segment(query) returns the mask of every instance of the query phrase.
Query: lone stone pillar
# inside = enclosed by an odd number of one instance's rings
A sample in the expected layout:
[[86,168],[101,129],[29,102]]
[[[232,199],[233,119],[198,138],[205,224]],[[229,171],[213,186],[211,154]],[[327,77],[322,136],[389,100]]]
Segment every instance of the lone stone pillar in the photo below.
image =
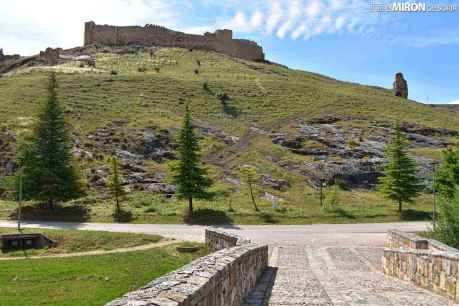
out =
[[3,61],[4,59],[4,55],[3,50],[4,49],[0,48],[0,61]]
[[402,73],[400,72],[395,75],[395,80],[393,84],[393,89],[395,96],[401,97],[407,99],[408,97],[408,87],[407,82],[404,78]]

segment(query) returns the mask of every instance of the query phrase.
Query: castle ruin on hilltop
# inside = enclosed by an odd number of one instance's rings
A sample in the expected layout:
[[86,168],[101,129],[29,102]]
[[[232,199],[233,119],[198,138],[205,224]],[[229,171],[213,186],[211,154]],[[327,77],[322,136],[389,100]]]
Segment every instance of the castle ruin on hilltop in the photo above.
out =
[[174,31],[161,26],[147,24],[143,27],[139,26],[124,26],[98,25],[91,21],[85,23],[84,45],[99,44],[112,46],[129,45],[162,46],[160,47],[177,47],[191,49],[198,49],[211,50],[234,57],[248,60],[259,61],[264,61],[264,56],[263,49],[255,42],[243,39],[233,39],[231,30],[217,30],[213,33],[206,32],[204,35],[187,34],[182,32]]

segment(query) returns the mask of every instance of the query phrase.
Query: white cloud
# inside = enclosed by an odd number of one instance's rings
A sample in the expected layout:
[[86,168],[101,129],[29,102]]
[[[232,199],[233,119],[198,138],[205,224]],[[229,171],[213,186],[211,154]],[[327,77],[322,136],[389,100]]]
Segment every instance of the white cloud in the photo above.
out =
[[302,15],[302,11],[303,9],[301,1],[297,0],[290,2],[288,18],[287,19],[278,30],[276,34],[278,38],[284,38],[288,31],[292,30],[291,29]]
[[292,32],[291,37],[291,38],[295,40],[299,38],[300,36],[305,35],[306,35],[307,31],[308,31],[308,27],[307,22],[303,22]]
[[233,18],[232,18],[227,22],[225,22],[215,25],[214,28],[226,28],[231,29],[235,31],[246,33],[255,31],[259,29],[263,22],[263,18],[264,16],[262,12],[257,10],[252,15],[249,19],[243,11],[238,11]]
[[225,28],[230,28],[236,31],[240,31],[243,32],[247,31],[247,25],[248,25],[244,12],[240,11],[238,11],[235,16],[231,19],[230,18],[229,22],[224,25]]
[[344,16],[339,16],[336,20],[335,22],[335,26],[337,30],[340,30],[344,25],[346,20]]
[[322,7],[322,5],[321,1],[317,0],[313,0],[307,5],[306,10],[306,16],[309,18],[314,18],[318,16],[321,11]]
[[92,20],[102,24],[132,25],[150,23],[155,23],[172,27],[177,25],[178,15],[177,10],[165,1],[157,0],[151,0],[147,1],[141,0],[82,0],[65,4],[64,1],[44,0],[38,1],[17,0],[4,3],[0,19],[0,46],[8,53],[35,54],[49,46],[68,48],[83,44],[84,22]]
[[250,20],[250,24],[251,28],[257,28],[262,25],[263,19],[264,16],[262,12],[259,11],[255,11],[252,16]]
[[449,102],[449,104],[459,104],[459,100],[457,100],[455,101]]
[[283,17],[283,10],[281,5],[279,1],[275,0],[270,0],[270,5],[271,11],[266,23],[266,32],[267,34],[271,34],[282,19]]

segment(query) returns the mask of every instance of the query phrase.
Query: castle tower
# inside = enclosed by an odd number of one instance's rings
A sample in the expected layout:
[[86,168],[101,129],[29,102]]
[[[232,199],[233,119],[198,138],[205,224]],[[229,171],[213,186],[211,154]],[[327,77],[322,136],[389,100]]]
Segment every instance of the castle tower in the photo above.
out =
[[95,26],[95,22],[91,21],[87,22],[85,22],[84,41],[84,47],[93,43],[93,33]]
[[398,72],[395,76],[395,80],[393,84],[393,89],[395,96],[401,97],[407,99],[408,97],[408,87],[407,82],[404,78],[403,74],[400,72]]

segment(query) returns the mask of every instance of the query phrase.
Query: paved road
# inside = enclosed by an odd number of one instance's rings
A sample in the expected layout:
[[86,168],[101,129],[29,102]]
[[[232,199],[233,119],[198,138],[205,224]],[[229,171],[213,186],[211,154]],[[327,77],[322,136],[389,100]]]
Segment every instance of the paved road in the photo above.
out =
[[[425,222],[410,223],[344,224],[290,225],[238,225],[222,227],[226,230],[251,239],[256,242],[270,244],[270,268],[267,272],[266,282],[271,284],[266,291],[266,286],[254,292],[248,299],[246,305],[261,305],[265,303],[274,306],[313,305],[450,305],[447,299],[397,279],[386,276],[380,272],[380,261],[386,233],[388,229],[396,228],[406,231],[423,231],[429,226]],[[203,241],[205,226],[191,225],[121,224],[95,223],[29,222],[24,227],[59,228],[90,230],[99,230],[119,232],[153,233],[176,239]],[[14,222],[0,221],[0,227],[14,227]]]
[[[396,228],[406,231],[420,231],[425,230],[428,224],[424,222],[413,222],[409,223],[383,223],[361,224],[325,224],[303,225],[231,225],[221,227],[226,230],[251,239],[256,242],[274,245],[279,243],[285,245],[291,244],[326,245],[335,245],[338,240],[340,245],[347,244],[355,245],[356,242],[382,246],[383,240],[388,229]],[[134,224],[88,223],[43,222],[24,222],[23,227],[76,229],[85,230],[95,230],[119,232],[126,232],[158,234],[167,237],[185,240],[203,241],[204,237],[204,230],[207,226],[193,225],[171,224]],[[0,227],[12,227],[16,226],[16,222],[6,221],[0,221]]]

